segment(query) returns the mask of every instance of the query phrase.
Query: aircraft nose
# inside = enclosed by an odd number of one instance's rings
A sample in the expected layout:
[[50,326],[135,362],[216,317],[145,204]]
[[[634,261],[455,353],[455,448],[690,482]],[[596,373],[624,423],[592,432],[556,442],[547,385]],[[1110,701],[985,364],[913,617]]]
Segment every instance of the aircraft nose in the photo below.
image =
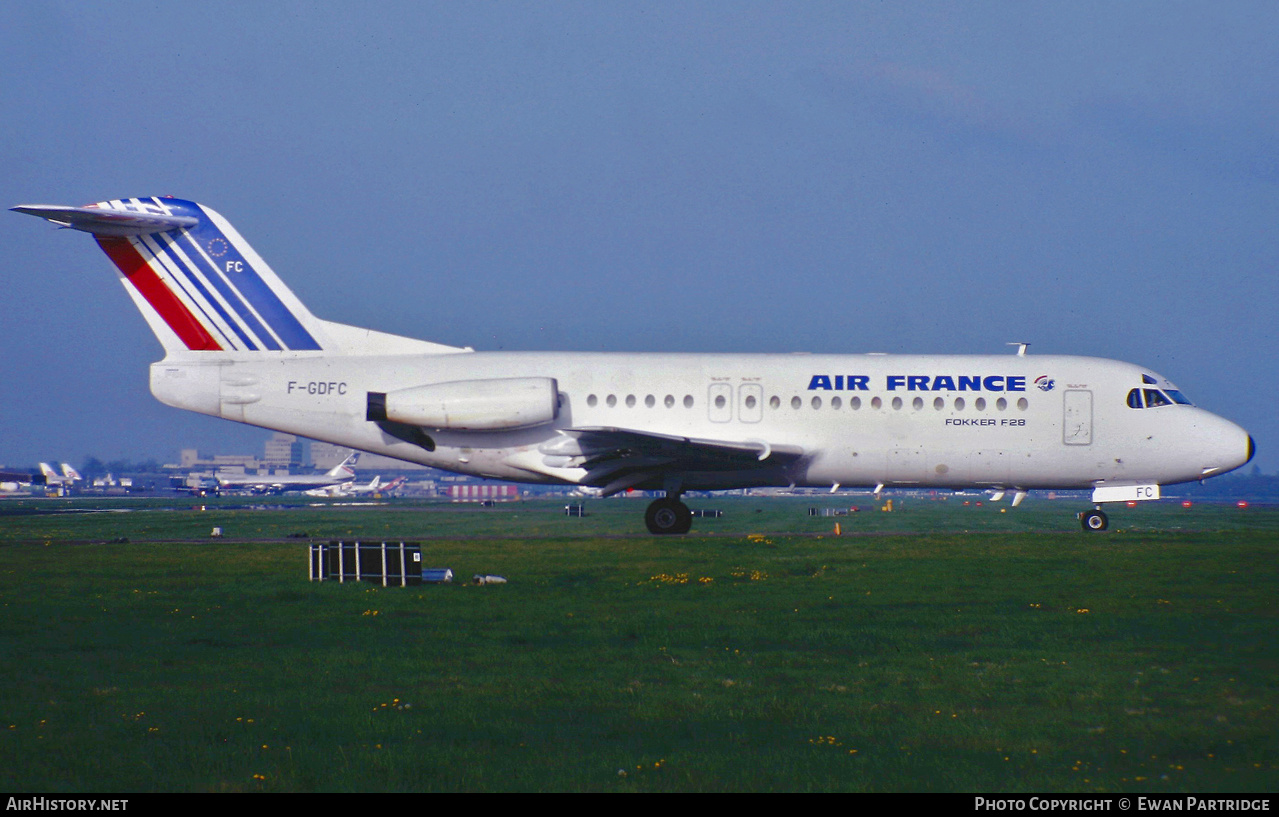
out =
[[1233,422],[1213,415],[1199,426],[1208,433],[1203,440],[1208,443],[1207,449],[1201,449],[1202,467],[1199,479],[1220,475],[1241,468],[1255,457],[1255,441],[1247,431]]
[[1236,453],[1232,457],[1228,466],[1224,471],[1233,471],[1237,468],[1241,468],[1252,462],[1252,458],[1257,454],[1257,443],[1248,432],[1231,423],[1233,427],[1234,449]]

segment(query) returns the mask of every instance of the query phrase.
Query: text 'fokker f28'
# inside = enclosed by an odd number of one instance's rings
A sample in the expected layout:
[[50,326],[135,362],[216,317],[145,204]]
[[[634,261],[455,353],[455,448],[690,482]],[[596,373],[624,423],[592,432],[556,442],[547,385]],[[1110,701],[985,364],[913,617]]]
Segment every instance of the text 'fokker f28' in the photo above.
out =
[[1101,503],[1159,498],[1161,485],[1201,480],[1240,467],[1253,457],[1253,441],[1241,427],[1194,405],[1166,378],[1138,365],[1089,357],[1015,355],[830,355],[477,352],[326,321],[313,316],[230,224],[208,206],[172,198],[134,198],[76,207],[31,204],[12,209],[94,235],[165,350],[165,358],[151,366],[150,391],[167,405],[453,471],[492,479],[591,486],[606,496],[632,488],[665,493],[647,508],[646,523],[652,533],[687,533],[692,519],[683,492],[769,486],[975,488],[1014,493],[1014,505],[1031,489],[1091,489],[1094,509],[1080,516],[1086,530],[1107,528]]

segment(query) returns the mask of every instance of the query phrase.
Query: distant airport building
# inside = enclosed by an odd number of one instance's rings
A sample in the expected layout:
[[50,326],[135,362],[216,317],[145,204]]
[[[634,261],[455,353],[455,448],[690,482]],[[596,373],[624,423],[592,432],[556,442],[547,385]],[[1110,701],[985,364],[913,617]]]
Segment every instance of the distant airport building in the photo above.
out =
[[[263,457],[240,454],[227,454],[203,455],[195,448],[181,449],[179,462],[176,468],[191,471],[206,470],[228,473],[262,474],[283,472],[287,473],[300,466],[305,465],[305,449],[302,439],[290,434],[275,433],[265,443]],[[350,449],[340,449],[346,453],[333,464],[344,460]]]
[[265,467],[264,463],[255,456],[251,455],[224,455],[202,456],[197,449],[182,449],[180,453],[180,461],[177,468],[188,470],[205,470],[210,469],[224,471],[256,472]]
[[266,466],[272,468],[295,468],[305,464],[304,445],[301,439],[297,436],[283,433],[275,433],[265,442],[265,454],[263,461]]

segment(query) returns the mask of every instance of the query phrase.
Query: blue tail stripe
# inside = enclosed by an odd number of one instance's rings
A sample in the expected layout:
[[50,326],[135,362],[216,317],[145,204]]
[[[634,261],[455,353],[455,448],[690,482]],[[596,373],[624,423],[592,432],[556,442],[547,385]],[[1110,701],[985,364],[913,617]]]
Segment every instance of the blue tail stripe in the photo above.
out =
[[[255,350],[259,348],[231,315],[225,311],[217,299],[213,297],[197,276],[188,271],[185,277],[222,318],[226,325],[230,327],[240,339],[248,350]],[[157,247],[152,247],[148,242],[147,247],[156,254],[166,253],[175,267],[182,269],[183,265],[176,254],[167,253],[169,246],[176,242],[176,235],[169,233],[158,233],[150,236],[144,236],[142,240],[153,239]],[[217,331],[217,326],[214,322],[206,320],[206,324]],[[231,303],[235,302],[233,293],[227,300]],[[181,286],[181,280],[176,280],[177,285]],[[228,292],[222,292],[223,296],[227,296]],[[225,335],[219,329],[218,334]]]
[[257,337],[263,348],[270,350],[280,350],[281,346],[266,328],[253,313],[240,292],[236,291],[217,267],[209,265],[200,251],[200,247],[187,230],[187,237],[193,246],[183,248],[186,256],[199,272],[203,274],[231,307],[242,323],[237,329],[237,334],[243,336],[243,327]]
[[[192,309],[197,311],[201,322],[208,332],[217,336],[224,347],[233,345],[227,335],[211,318],[198,299],[193,296],[185,282],[190,281],[205,297],[205,301],[209,303],[216,309],[221,311],[216,301],[210,298],[197,279],[189,275],[179,277],[173,275],[167,270],[168,276],[179,290]],[[138,236],[144,248],[153,255],[158,255],[157,247],[147,242],[148,238],[158,238],[161,234],[154,234],[150,236]],[[177,264],[180,270],[181,265]]]
[[[187,231],[188,238],[206,251],[222,265],[222,269],[215,269],[216,274],[230,281],[289,350],[320,350],[320,346],[259,275],[252,265],[241,256],[234,246],[206,216],[199,225]],[[217,251],[210,251],[211,245]]]
[[[235,312],[236,316],[223,313],[238,336],[254,351],[263,347],[276,349],[280,348],[248,309],[238,294],[215,275],[205,273],[205,277]],[[196,268],[191,270],[173,245],[177,243],[180,234],[170,235],[164,248],[173,264],[184,271],[187,279],[199,282],[199,261],[189,251],[185,255]],[[251,332],[259,338],[260,344],[253,341],[247,332]]]

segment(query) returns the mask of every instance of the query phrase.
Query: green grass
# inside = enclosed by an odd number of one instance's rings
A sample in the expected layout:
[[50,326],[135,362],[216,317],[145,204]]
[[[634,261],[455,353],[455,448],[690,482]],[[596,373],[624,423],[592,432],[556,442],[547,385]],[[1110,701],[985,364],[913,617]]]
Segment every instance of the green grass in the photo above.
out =
[[[27,791],[411,790],[852,790],[1192,792],[1274,790],[1278,784],[1276,510],[1162,504],[1112,513],[1116,531],[1096,536],[1078,532],[1071,502],[1030,502],[1018,509],[907,500],[907,511],[833,518],[804,515],[818,501],[715,498],[689,504],[727,509],[724,519],[697,521],[690,537],[637,536],[642,501],[587,501],[593,516],[569,520],[549,501],[488,509],[408,503],[380,507],[159,510],[154,502],[125,502],[129,514],[43,513],[94,501],[0,506],[0,646],[0,786]],[[508,585],[392,588],[307,582],[305,543],[282,538],[302,530],[317,536],[419,539],[427,565],[508,576]],[[836,520],[850,536],[829,536]],[[209,539],[214,524],[229,538]]]

